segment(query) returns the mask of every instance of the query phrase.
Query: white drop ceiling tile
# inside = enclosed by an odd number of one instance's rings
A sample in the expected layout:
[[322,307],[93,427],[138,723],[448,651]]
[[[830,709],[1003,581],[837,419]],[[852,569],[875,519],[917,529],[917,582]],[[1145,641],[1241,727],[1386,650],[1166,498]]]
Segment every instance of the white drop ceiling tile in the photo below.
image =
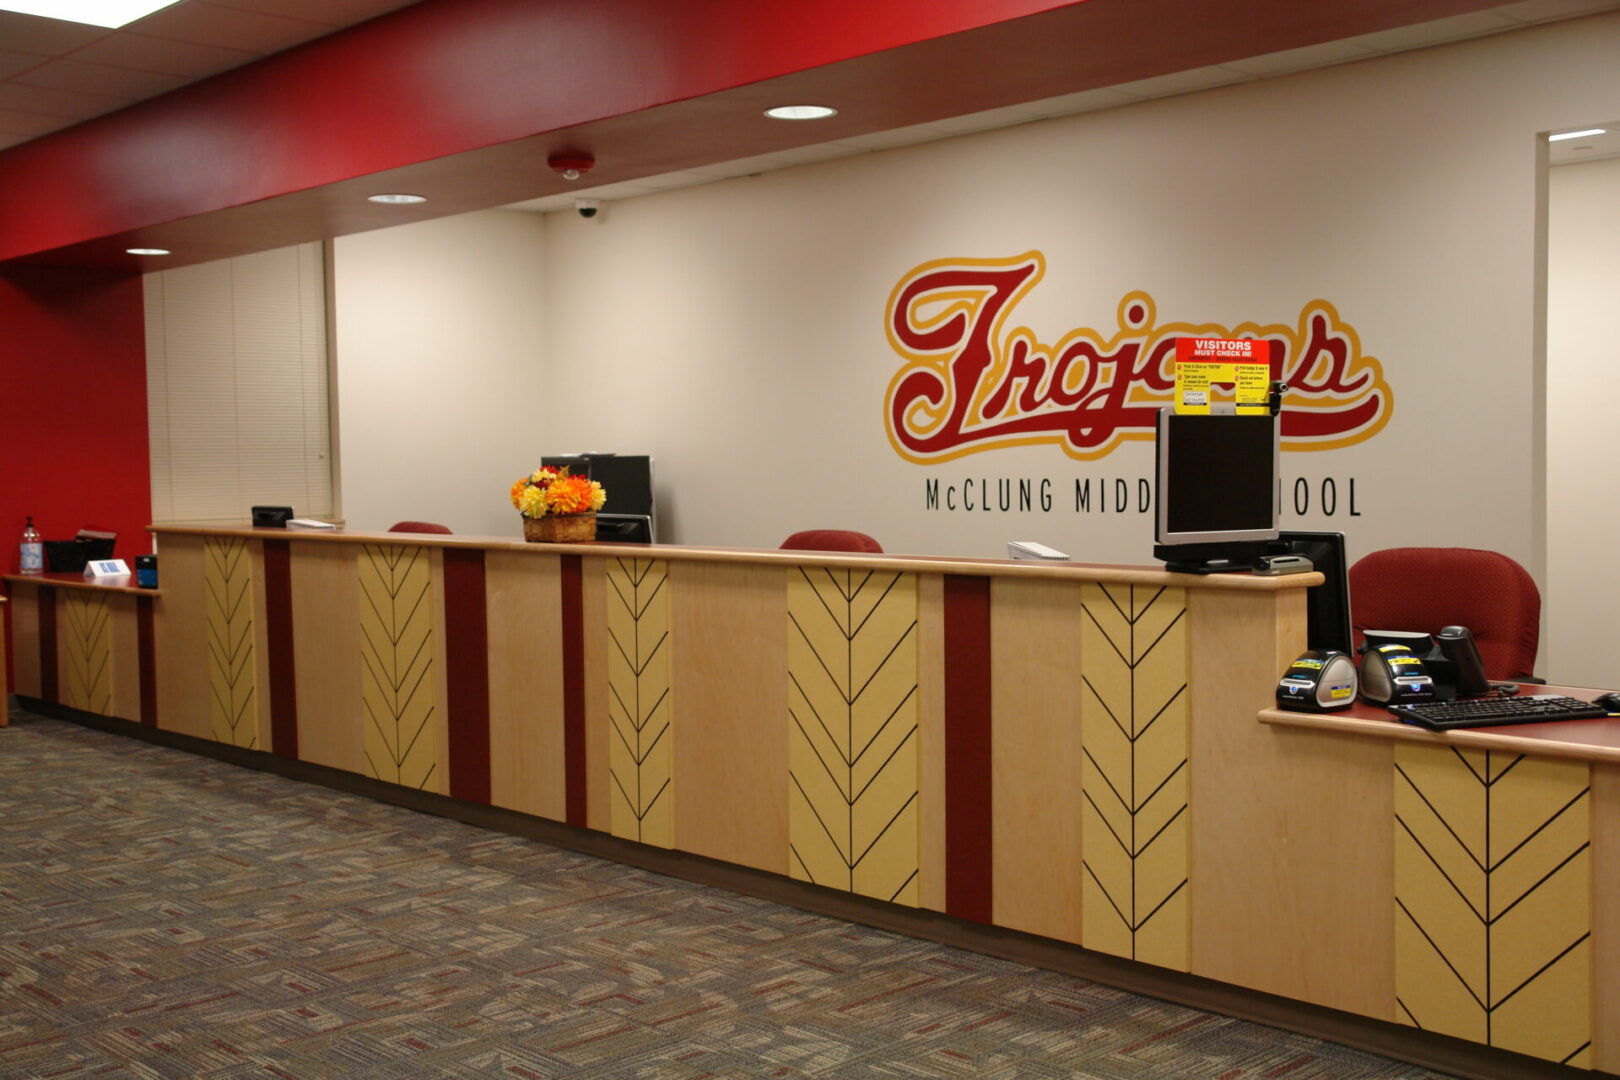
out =
[[110,35],[111,30],[66,21],[8,12],[0,12],[0,40],[7,50],[47,56],[58,55]]
[[1020,108],[1038,117],[1049,117],[1075,114],[1109,108],[1142,100],[1141,96],[1111,86],[1028,102]]
[[69,90],[37,86],[12,81],[0,83],[0,109],[36,113],[70,119],[81,119],[97,115],[128,103],[130,98],[80,93]]
[[0,79],[7,79],[28,71],[48,62],[45,57],[6,50],[0,50]]
[[17,82],[31,85],[81,91],[136,100],[162,93],[186,84],[188,80],[184,76],[167,75],[99,64],[82,63],[72,60],[53,60],[16,77]]
[[28,112],[0,109],[0,135],[21,136],[25,139],[46,133],[64,125],[63,118]]
[[219,5],[245,11],[258,12],[325,23],[337,27],[368,20],[378,15],[411,5],[418,0],[219,0]]
[[135,34],[232,49],[262,55],[273,53],[331,31],[330,22],[317,22],[261,12],[245,11],[209,3],[192,2],[174,5],[129,24],[125,29]]
[[1331,41],[1312,46],[1260,55],[1226,63],[1225,67],[1257,77],[1268,77],[1323,67],[1377,55],[1373,49],[1343,41]]
[[1421,23],[1346,39],[1350,43],[1382,52],[1398,52],[1495,33],[1522,25],[1521,21],[1490,11],[1482,11]]
[[1526,0],[1526,2],[1514,3],[1491,9],[1496,13],[1509,18],[1532,23],[1572,17],[1620,8],[1620,0]]
[[1115,88],[1145,99],[1164,97],[1222,86],[1250,80],[1252,76],[1230,67],[1216,65],[1173,73],[1119,85]]
[[247,51],[138,35],[125,31],[118,31],[75,52],[72,58],[82,61],[200,79],[256,59],[258,54]]

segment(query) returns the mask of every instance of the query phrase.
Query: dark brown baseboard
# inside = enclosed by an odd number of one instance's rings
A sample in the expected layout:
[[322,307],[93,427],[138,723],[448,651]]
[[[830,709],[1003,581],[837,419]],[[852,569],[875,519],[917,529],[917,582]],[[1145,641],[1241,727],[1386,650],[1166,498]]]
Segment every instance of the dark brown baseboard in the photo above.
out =
[[709,858],[652,847],[568,824],[407,788],[340,770],[85,712],[18,695],[19,704],[31,712],[404,807],[703,884],[898,933],[1067,974],[1174,1003],[1273,1026],[1475,1080],[1620,1080],[1614,1074],[1578,1069],[1388,1022],[1325,1008],[1092,951],[1053,940],[917,909],[904,908]]

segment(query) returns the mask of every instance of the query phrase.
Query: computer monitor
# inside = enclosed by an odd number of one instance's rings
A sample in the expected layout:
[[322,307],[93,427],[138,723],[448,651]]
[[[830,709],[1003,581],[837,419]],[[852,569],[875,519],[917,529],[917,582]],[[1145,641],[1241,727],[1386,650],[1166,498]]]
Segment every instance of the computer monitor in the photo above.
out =
[[603,510],[616,514],[655,515],[651,460],[650,455],[587,452],[576,454],[542,456],[542,464],[555,467],[568,466],[572,475],[581,475],[601,483],[608,497]]
[[612,514],[598,512],[596,520],[596,540],[600,542],[630,544],[651,544],[655,542],[652,517],[648,515]]
[[1324,584],[1309,588],[1307,596],[1307,647],[1314,649],[1332,649],[1354,656],[1347,557],[1344,535],[1338,532],[1282,531],[1268,547],[1268,554],[1300,555],[1310,559],[1315,569],[1324,575]]
[[1274,415],[1178,414],[1168,407],[1159,413],[1156,443],[1156,506],[1154,555],[1175,570],[1200,573],[1248,569],[1253,560],[1266,553],[1266,544],[1278,537],[1278,424]]

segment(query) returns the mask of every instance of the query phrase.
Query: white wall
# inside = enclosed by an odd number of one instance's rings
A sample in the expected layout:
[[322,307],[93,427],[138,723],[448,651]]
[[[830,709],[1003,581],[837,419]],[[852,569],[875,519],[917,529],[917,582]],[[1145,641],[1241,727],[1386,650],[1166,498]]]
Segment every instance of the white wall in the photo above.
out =
[[1620,158],[1555,168],[1549,175],[1548,310],[1548,572],[1545,598],[1550,616],[1541,654],[1550,680],[1574,685],[1609,686],[1617,682],[1615,633],[1620,626],[1620,562],[1611,555],[1620,528],[1620,457],[1611,444],[1620,402],[1620,179]]
[[522,527],[506,496],[509,487],[552,443],[547,424],[554,405],[542,348],[545,332],[542,216],[492,210],[336,239],[332,270],[342,510],[348,526],[357,529],[385,529],[398,520],[436,520],[458,533],[518,537]]
[[[932,466],[907,463],[887,443],[882,412],[886,385],[901,363],[884,337],[884,310],[891,288],[909,269],[931,259],[1046,253],[1047,276],[1015,314],[1046,343],[1079,326],[1110,330],[1119,299],[1135,288],[1152,293],[1162,322],[1291,322],[1312,298],[1328,299],[1382,364],[1395,394],[1394,418],[1373,440],[1346,449],[1285,455],[1284,476],[1340,480],[1340,513],[1293,520],[1303,527],[1343,527],[1355,554],[1387,546],[1422,544],[1495,547],[1539,570],[1535,347],[1537,132],[1620,111],[1620,18],[1605,16],[1266,81],[613,203],[597,223],[554,214],[547,248],[550,354],[562,396],[595,395],[605,407],[554,417],[560,445],[607,445],[653,452],[680,542],[768,547],[801,526],[864,527],[893,551],[995,555],[1008,537],[1038,538],[1086,560],[1148,562],[1151,527],[1145,514],[1076,514],[1070,497],[1050,514],[925,511],[925,479],[1051,477],[1066,492],[1076,479],[1148,476],[1152,450],[1136,442],[1095,463],[1072,461],[1054,446],[1002,449]],[[1356,479],[1358,517],[1349,517],[1345,487]]]

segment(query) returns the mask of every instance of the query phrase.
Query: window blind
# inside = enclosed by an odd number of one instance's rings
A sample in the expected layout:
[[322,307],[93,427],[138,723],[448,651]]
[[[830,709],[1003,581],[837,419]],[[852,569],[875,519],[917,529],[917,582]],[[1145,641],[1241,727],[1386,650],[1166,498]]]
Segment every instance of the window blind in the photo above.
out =
[[300,517],[334,516],[323,245],[318,242],[145,275],[144,280],[153,522],[245,522],[252,505],[290,505]]

